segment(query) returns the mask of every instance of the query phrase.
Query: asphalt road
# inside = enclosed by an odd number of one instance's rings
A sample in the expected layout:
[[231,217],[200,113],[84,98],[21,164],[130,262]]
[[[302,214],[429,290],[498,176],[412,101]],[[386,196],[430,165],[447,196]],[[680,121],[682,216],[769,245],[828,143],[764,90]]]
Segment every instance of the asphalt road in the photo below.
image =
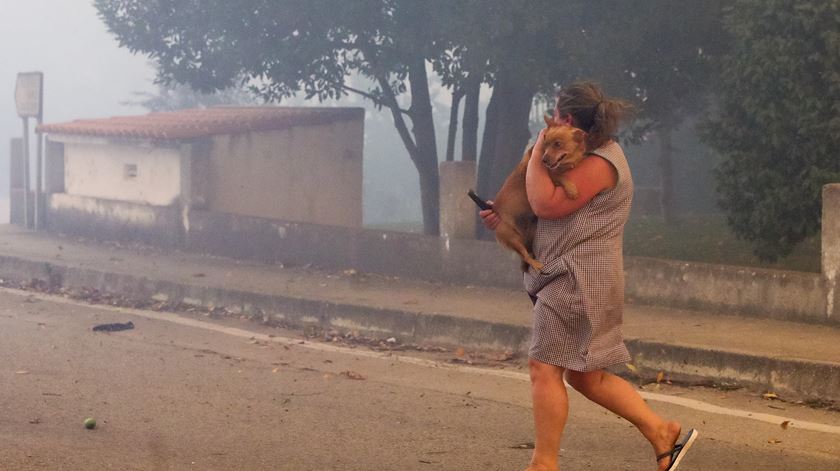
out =
[[[94,470],[522,470],[531,452],[516,446],[533,441],[527,376],[521,367],[509,362],[482,368],[452,364],[453,353],[407,355],[376,352],[361,346],[304,341],[293,332],[265,328],[246,321],[215,321],[174,314],[90,306],[51,297],[0,289],[0,470]],[[783,402],[768,401],[752,393],[648,385],[645,394],[655,409],[701,431],[701,437],[680,470],[840,470],[840,415]],[[655,470],[651,449],[629,424],[572,393],[570,418],[561,453],[562,469]],[[115,333],[92,333],[94,324],[132,320],[136,329]],[[98,428],[87,431],[82,424],[86,417],[96,417]]]

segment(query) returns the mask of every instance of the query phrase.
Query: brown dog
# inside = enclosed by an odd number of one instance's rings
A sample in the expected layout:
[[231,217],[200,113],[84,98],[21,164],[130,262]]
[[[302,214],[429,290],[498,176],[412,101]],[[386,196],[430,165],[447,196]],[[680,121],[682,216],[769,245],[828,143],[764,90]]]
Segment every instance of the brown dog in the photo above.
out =
[[[501,222],[495,230],[497,242],[518,253],[523,261],[523,271],[529,265],[538,271],[542,270],[543,264],[531,256],[531,247],[536,225],[536,217],[531,208],[527,198],[525,183],[526,169],[533,149],[533,145],[526,150],[521,161],[505,181],[493,202],[493,209],[500,216]],[[585,156],[585,131],[566,125],[559,125],[546,116],[545,121],[548,127],[544,136],[544,154],[542,159],[555,186],[562,186],[570,199],[576,199],[578,195],[577,187],[562,174],[575,167]]]

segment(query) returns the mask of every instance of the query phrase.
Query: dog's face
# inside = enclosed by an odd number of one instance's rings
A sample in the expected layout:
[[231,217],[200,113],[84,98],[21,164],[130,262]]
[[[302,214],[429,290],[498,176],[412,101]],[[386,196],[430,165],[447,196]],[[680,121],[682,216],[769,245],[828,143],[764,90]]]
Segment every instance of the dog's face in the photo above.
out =
[[544,153],[542,159],[543,163],[551,173],[562,173],[575,167],[585,157],[585,132],[580,129],[567,125],[560,125],[546,116],[545,121],[548,127],[544,136]]

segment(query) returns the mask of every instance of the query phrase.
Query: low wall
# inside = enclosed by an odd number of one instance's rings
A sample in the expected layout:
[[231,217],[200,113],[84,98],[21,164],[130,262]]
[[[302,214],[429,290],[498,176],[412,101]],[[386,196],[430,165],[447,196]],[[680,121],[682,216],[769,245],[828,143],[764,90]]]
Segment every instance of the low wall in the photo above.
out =
[[[192,211],[190,230],[186,237],[187,248],[193,251],[268,262],[341,269],[352,268],[362,271],[451,283],[521,288],[522,281],[518,258],[494,242],[432,237],[414,234],[292,223],[202,211]],[[840,323],[837,317],[827,316],[825,281],[819,274],[684,262],[637,257],[625,257],[626,295],[629,299],[644,303],[674,307],[718,311],[729,314],[737,314],[822,323]]]
[[190,229],[186,236],[187,250],[236,258],[294,265],[313,265],[318,267],[343,269],[352,268],[362,271],[402,277],[463,284],[521,287],[522,274],[518,270],[518,258],[494,243],[472,240],[431,237],[415,234],[289,222],[197,210],[190,211]]
[[[92,237],[119,240],[139,240],[157,245],[180,247],[190,251],[269,263],[337,269],[353,269],[392,276],[460,284],[493,286],[518,289],[522,286],[518,257],[493,242],[425,236],[414,234],[280,221],[201,210],[190,210],[186,232],[177,210],[170,208],[139,207],[118,202],[86,201],[64,195],[53,195],[50,201],[48,228],[52,231]],[[819,323],[840,323],[840,316],[828,314],[826,285],[823,277],[817,274],[674,261],[636,257],[625,257],[626,295],[630,300],[650,304]],[[131,214],[140,215],[135,221],[130,218]]]
[[137,241],[156,246],[172,248],[181,246],[183,238],[182,224],[178,209],[174,207],[160,207],[126,202],[101,199],[62,193],[48,195],[47,203],[47,231],[83,237],[96,240]]
[[638,257],[625,257],[626,296],[642,303],[673,306],[691,309],[720,311],[726,313],[823,323],[830,322],[840,323],[836,317],[832,319],[827,313],[825,281],[819,274],[700,263]]

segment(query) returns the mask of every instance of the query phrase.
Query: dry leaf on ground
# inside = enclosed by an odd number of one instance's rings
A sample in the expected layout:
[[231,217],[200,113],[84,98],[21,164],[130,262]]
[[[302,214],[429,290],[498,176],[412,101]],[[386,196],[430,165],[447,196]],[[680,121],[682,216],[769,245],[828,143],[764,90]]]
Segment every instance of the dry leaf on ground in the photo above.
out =
[[359,373],[352,371],[348,370],[341,373],[341,375],[354,380],[365,380],[366,378],[362,375]]

